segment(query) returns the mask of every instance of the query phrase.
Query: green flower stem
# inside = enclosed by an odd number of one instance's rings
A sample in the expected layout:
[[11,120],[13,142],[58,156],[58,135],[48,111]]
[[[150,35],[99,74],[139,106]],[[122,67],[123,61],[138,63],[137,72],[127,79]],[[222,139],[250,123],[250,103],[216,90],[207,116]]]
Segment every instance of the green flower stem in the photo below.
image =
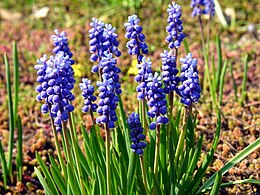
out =
[[62,132],[64,136],[65,144],[67,155],[68,161],[71,166],[73,165],[72,156],[70,148],[71,148],[69,141],[68,134],[68,130],[66,122],[63,121],[62,124]]
[[[205,40],[204,31],[203,25],[202,21],[201,16],[200,14],[198,17],[200,28],[201,42],[202,40],[203,53],[205,54],[205,42],[204,38]],[[205,92],[207,87],[206,84],[207,80],[206,82],[206,75],[208,70],[207,69],[207,65],[204,70],[203,81],[203,92]],[[204,59],[205,63],[207,63],[205,57],[205,56],[204,54]]]
[[[62,157],[61,150],[59,143],[57,134],[56,129],[54,123],[54,121],[52,117],[50,117],[51,121],[52,131],[53,129],[53,134],[55,142],[55,146],[57,150],[58,157],[61,167],[62,172],[64,175],[65,180],[67,180],[67,174],[64,161]],[[49,104],[49,108],[50,110],[50,106]]]
[[211,14],[207,24],[207,55],[209,55],[210,47],[210,41],[211,29],[211,25],[212,17]]
[[111,195],[111,178],[110,161],[110,131],[107,124],[104,125],[105,129],[106,143],[106,173],[107,189],[107,195]]
[[198,18],[200,27],[200,31],[201,37],[203,48],[205,47],[205,41],[204,38],[205,40],[204,32],[203,23],[202,22],[201,15],[199,15]]
[[144,98],[142,101],[142,120],[144,131],[144,135],[148,134],[147,133],[147,128],[146,113],[146,101]]
[[208,51],[206,47],[205,42],[204,30],[202,20],[200,15],[198,16],[200,27],[200,31],[202,42],[203,52],[205,64],[205,69],[203,79],[203,90],[204,94],[207,88],[207,84],[206,86],[207,79],[209,83],[209,87],[212,101],[212,105],[213,109],[215,109],[216,103],[216,96],[213,90],[213,85],[212,87],[211,81],[209,69],[208,55]]
[[157,125],[156,128],[156,140],[155,153],[155,157],[154,168],[154,172],[155,176],[157,176],[158,168],[159,159],[160,147],[160,125]]
[[144,157],[142,156],[140,156],[140,159],[139,157],[141,166],[143,181],[144,185],[146,193],[147,193],[147,185],[146,174],[144,164]]
[[[172,121],[171,123],[173,115],[174,98],[174,91],[170,91],[169,96],[169,112],[168,119],[169,117],[169,122],[167,130],[167,140],[170,137],[170,134],[172,126]],[[176,68],[177,66],[177,60],[178,54],[178,50],[179,49],[175,48],[175,56]],[[170,141],[168,140],[166,141],[168,142],[166,150],[166,154],[168,154],[168,150],[170,146],[169,147]]]
[[74,151],[76,164],[79,177],[79,178],[81,189],[82,194],[85,195],[86,193],[83,181],[82,182],[83,176],[83,175],[81,167],[79,160],[79,158],[78,149],[76,143],[77,143],[76,136],[78,135],[74,135],[73,127],[74,129],[75,127],[74,122],[72,120],[71,114],[73,113],[69,113],[69,117],[70,133],[72,138],[72,142],[73,150]]
[[177,164],[177,163],[179,159],[180,154],[184,146],[184,142],[186,133],[187,124],[188,118],[191,113],[192,109],[192,103],[188,108],[187,106],[184,114],[184,119],[183,128],[181,132],[177,147],[175,155],[174,162],[176,168],[178,167]]
[[90,112],[89,110],[90,114],[93,127],[94,125],[95,127],[96,122],[95,121],[93,112],[91,108],[90,107]]

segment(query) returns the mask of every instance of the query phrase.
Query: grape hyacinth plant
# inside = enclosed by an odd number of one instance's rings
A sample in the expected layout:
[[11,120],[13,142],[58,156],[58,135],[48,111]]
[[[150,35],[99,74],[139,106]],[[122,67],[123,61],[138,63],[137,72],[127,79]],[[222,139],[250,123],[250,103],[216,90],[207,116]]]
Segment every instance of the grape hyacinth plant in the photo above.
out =
[[127,120],[128,125],[130,132],[130,136],[132,144],[131,147],[134,153],[135,152],[139,156],[143,179],[143,181],[146,191],[147,189],[147,185],[145,169],[144,164],[143,151],[145,148],[147,144],[146,143],[144,140],[146,139],[146,135],[143,134],[143,127],[142,127],[140,119],[139,114],[138,114],[134,112],[131,114],[129,114],[129,118]]
[[[192,0],[191,2],[191,6],[193,10],[192,13],[192,17],[198,17],[198,21],[200,28],[200,32],[203,51],[204,62],[205,66],[205,70],[203,76],[203,81],[202,85],[203,87],[203,91],[205,94],[208,86],[211,94],[212,103],[212,107],[216,110],[218,106],[216,102],[216,95],[218,91],[219,80],[219,75],[216,80],[218,82],[215,82],[217,86],[214,86],[213,81],[212,82],[209,66],[210,43],[211,25],[212,19],[215,14],[215,5],[214,0]],[[202,19],[202,15],[208,15],[207,30],[206,37],[204,31],[204,27]],[[219,61],[221,61],[222,56],[219,56]],[[219,62],[218,66],[220,66],[222,62]],[[220,70],[220,67],[218,67],[218,70]]]
[[[140,19],[135,15],[129,16],[127,22],[123,25],[126,29],[125,37],[128,41],[126,45],[129,55],[136,55],[138,72],[134,79],[137,83],[136,93],[139,105],[132,108],[136,110],[126,117],[128,111],[124,107],[121,95],[127,93],[121,89],[120,77],[122,73],[118,65],[121,52],[118,48],[119,44],[116,28],[95,18],[90,22],[89,39],[90,61],[94,62],[94,66],[89,68],[94,73],[100,74],[96,82],[92,81],[88,78],[83,78],[79,85],[83,99],[82,111],[86,114],[91,114],[92,124],[90,131],[86,129],[83,123],[76,124],[79,120],[79,114],[73,116],[77,109],[72,91],[75,84],[72,55],[68,46],[68,40],[64,32],[60,33],[56,30],[53,39],[55,47],[53,51],[54,55],[49,58],[45,55],[39,59],[36,66],[39,85],[35,88],[38,93],[37,100],[43,102],[41,112],[50,114],[58,159],[50,154],[47,165],[37,152],[36,156],[40,169],[35,166],[35,172],[44,188],[46,194],[107,194],[174,194],[178,195],[195,194],[201,194],[209,191],[213,194],[217,194],[221,186],[222,175],[257,148],[260,143],[259,138],[247,147],[207,180],[205,176],[209,167],[213,160],[215,151],[219,140],[221,127],[221,113],[217,110],[217,122],[212,145],[206,152],[203,146],[203,134],[197,136],[196,126],[198,122],[193,108],[196,103],[200,106],[201,89],[197,67],[198,60],[191,53],[185,54],[181,48],[184,37],[181,7],[174,2],[168,5],[168,22],[166,39],[169,49],[161,53],[162,67],[160,72],[153,72],[152,60],[144,55],[148,53],[148,47],[142,32],[143,28],[139,25]],[[181,66],[180,71],[177,65],[179,55],[185,57],[180,59]],[[259,183],[258,181],[249,179],[237,182],[244,182]],[[174,92],[181,102],[173,101]],[[58,137],[59,132],[61,136],[61,145]],[[222,185],[229,185],[234,183],[230,182]],[[94,95],[97,88],[97,96]]]
[[99,89],[99,96],[97,112],[99,115],[96,119],[96,124],[103,124],[106,134],[106,168],[107,190],[107,194],[111,194],[110,171],[110,129],[116,128],[115,123],[117,120],[116,110],[119,100],[118,96],[122,92],[118,74],[121,72],[120,68],[116,66],[118,60],[113,56],[118,57],[122,54],[117,47],[120,44],[117,40],[118,36],[115,32],[116,28],[110,24],[106,24],[99,20],[95,18],[93,18],[90,24],[91,28],[89,31],[90,43],[89,41],[91,55],[90,60],[99,64],[95,65],[91,68],[93,73],[99,72],[100,81],[96,82]]

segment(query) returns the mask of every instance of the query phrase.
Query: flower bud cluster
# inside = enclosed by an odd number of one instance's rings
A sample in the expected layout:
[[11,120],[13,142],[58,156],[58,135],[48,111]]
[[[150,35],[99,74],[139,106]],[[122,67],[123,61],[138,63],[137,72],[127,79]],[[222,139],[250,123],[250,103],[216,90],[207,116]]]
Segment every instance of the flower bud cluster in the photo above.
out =
[[163,89],[162,86],[161,78],[157,72],[154,75],[150,74],[148,79],[147,88],[148,89],[147,94],[147,98],[148,102],[147,103],[150,108],[148,111],[148,116],[152,118],[156,118],[155,122],[152,122],[149,126],[150,129],[153,130],[155,129],[157,125],[163,124],[167,124],[169,120],[168,119],[165,115],[167,114],[167,107],[166,94],[165,94]]
[[97,86],[99,87],[99,98],[97,112],[101,115],[95,120],[99,124],[107,124],[109,128],[113,128],[115,127],[115,123],[117,120],[116,111],[116,107],[119,100],[118,96],[116,95],[120,95],[122,91],[121,86],[119,82],[119,78],[118,73],[122,72],[121,71],[116,65],[117,61],[114,57],[113,59],[112,53],[105,52],[100,62],[100,67],[102,70],[102,80],[101,82],[97,82]]
[[139,84],[136,89],[136,90],[138,93],[137,99],[139,100],[143,100],[146,96],[147,88],[148,79],[150,74],[152,74],[152,68],[151,70],[152,63],[148,57],[147,61],[145,57],[143,57],[142,60],[141,64],[138,64],[137,66],[138,70],[138,74],[135,77],[135,81],[138,82],[139,82]]
[[[90,39],[89,43],[90,47],[90,51],[92,54],[90,58],[91,62],[100,62],[102,57],[103,57],[105,52],[109,52],[113,54],[117,57],[118,57],[122,54],[121,53],[118,49],[119,42],[117,40],[118,36],[115,32],[116,28],[109,24],[106,24],[99,20],[95,18],[93,18],[91,23],[90,24],[91,28],[89,31],[89,35]],[[92,72],[96,73],[99,69],[99,65],[94,65],[92,68]]]
[[138,15],[133,15],[128,17],[128,22],[124,24],[126,31],[125,37],[128,39],[130,39],[127,43],[128,53],[131,55],[137,55],[137,59],[139,63],[142,61],[143,55],[148,53],[148,47],[146,43],[145,42],[145,36],[142,32],[143,28],[140,26],[138,24],[140,20],[137,16]]
[[139,116],[137,113],[133,112],[134,113],[130,114],[128,119],[127,120],[128,125],[130,130],[130,136],[132,143],[131,147],[133,151],[134,152],[139,155],[141,156],[143,154],[143,150],[146,146],[146,142],[142,141],[147,137],[143,134],[143,128],[141,124]]
[[197,67],[197,60],[196,58],[192,58],[192,54],[190,52],[185,58],[181,58],[180,61],[182,63],[181,70],[180,78],[182,83],[178,88],[180,93],[181,99],[181,103],[182,103],[187,106],[189,106],[193,103],[195,103],[199,100],[201,92],[201,87],[200,87],[198,74]]
[[193,8],[192,17],[194,17],[198,15],[209,14],[212,16],[214,16],[215,12],[215,5],[214,0],[192,0],[191,3],[191,7]]
[[[56,54],[61,51],[65,53],[63,54],[66,56],[68,55],[71,59],[73,55],[70,50],[68,46],[68,37],[67,39],[65,31],[61,31],[63,32],[59,33],[58,29],[55,29],[54,31],[56,35],[52,35],[51,37],[54,43],[55,48],[53,49],[53,53]],[[75,63],[74,60],[70,59],[69,60],[71,61],[71,65]]]
[[83,78],[82,81],[83,82],[79,84],[80,88],[82,91],[82,95],[84,98],[84,105],[82,109],[83,112],[86,113],[91,109],[94,112],[96,112],[97,106],[94,102],[95,102],[97,98],[93,95],[95,90],[94,88],[95,87],[91,85],[91,80],[87,79],[88,78]]
[[162,76],[164,84],[164,92],[168,94],[169,92],[173,91],[177,91],[179,82],[179,77],[175,75],[177,75],[179,71],[178,70],[176,67],[176,60],[171,51],[169,53],[166,49],[164,52],[165,53],[161,53],[162,63]]
[[168,7],[167,11],[168,13],[168,17],[167,22],[170,24],[166,27],[166,31],[167,31],[169,35],[166,38],[166,42],[170,43],[169,44],[168,47],[171,49],[175,48],[179,48],[179,47],[181,43],[185,37],[185,34],[181,31],[183,31],[182,20],[180,19],[182,15],[180,6],[174,2],[171,3],[173,4],[169,4]]
[[69,116],[69,112],[72,112],[74,109],[73,105],[71,105],[70,101],[74,100],[74,96],[71,92],[74,86],[75,81],[74,77],[74,73],[71,64],[71,59],[67,54],[66,57],[63,51],[59,51],[55,56],[51,56],[49,60],[47,60],[47,56],[45,55],[37,61],[38,64],[34,66],[38,73],[37,81],[41,84],[36,87],[36,91],[38,92],[36,99],[40,101],[44,100],[45,102],[41,108],[42,113],[46,113],[50,112],[50,116],[54,119],[54,123],[58,130],[60,127],[62,121],[67,121]]

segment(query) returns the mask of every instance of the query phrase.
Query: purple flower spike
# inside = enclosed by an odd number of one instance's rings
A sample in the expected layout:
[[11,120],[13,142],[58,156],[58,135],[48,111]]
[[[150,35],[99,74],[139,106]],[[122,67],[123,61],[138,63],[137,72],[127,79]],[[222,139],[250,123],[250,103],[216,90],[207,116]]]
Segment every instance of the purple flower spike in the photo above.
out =
[[193,8],[192,17],[194,17],[198,15],[209,14],[211,15],[209,16],[214,16],[215,12],[215,7],[214,0],[192,0],[191,3],[191,7]]
[[126,31],[125,37],[128,39],[130,39],[127,43],[128,53],[131,55],[137,55],[137,59],[139,63],[142,61],[143,55],[148,53],[148,47],[146,43],[145,42],[145,37],[143,33],[142,32],[142,27],[138,25],[138,24],[140,20],[137,16],[138,15],[133,15],[128,17],[128,22],[124,24]]
[[138,75],[136,75],[135,80],[137,82],[139,82],[139,84],[136,89],[136,90],[138,93],[137,99],[140,100],[144,99],[146,96],[147,89],[147,85],[148,81],[147,80],[149,76],[152,72],[151,65],[152,67],[152,63],[148,57],[147,61],[145,57],[143,57],[142,60],[141,64],[139,64],[137,65],[138,71]]
[[147,103],[150,108],[148,111],[148,116],[156,119],[156,121],[150,124],[149,127],[152,131],[153,130],[156,128],[156,125],[165,124],[167,124],[169,120],[168,119],[166,116],[167,112],[167,102],[165,98],[166,96],[162,87],[162,85],[161,78],[157,72],[156,72],[154,76],[151,74],[149,75],[147,87],[148,89],[147,94],[147,98],[148,102]]
[[96,112],[97,106],[95,103],[92,103],[97,100],[96,96],[93,95],[94,91],[94,86],[91,85],[91,80],[86,79],[88,78],[83,78],[82,81],[83,82],[79,84],[80,88],[82,91],[82,95],[84,98],[84,107],[83,105],[82,111],[86,113],[87,112],[88,112],[90,108],[93,112]]
[[176,60],[172,53],[173,52],[169,52],[166,50],[165,49],[164,53],[161,53],[162,63],[162,76],[164,84],[164,92],[168,94],[169,92],[173,91],[177,91],[179,82],[179,77],[175,75],[177,75],[179,71],[178,70],[176,67]]
[[143,150],[146,146],[146,142],[142,141],[147,137],[143,134],[143,128],[140,121],[139,115],[134,112],[131,114],[130,114],[128,119],[127,120],[128,125],[130,130],[130,136],[132,143],[131,147],[133,151],[134,152],[140,156],[143,155]]
[[[67,39],[66,35],[65,31],[62,31],[60,34],[58,30],[59,29],[55,29],[54,31],[56,35],[52,35],[51,37],[54,42],[55,49],[54,47],[53,52],[55,54],[56,54],[60,51],[64,52],[64,55],[67,56],[67,55],[71,58],[73,55],[70,50],[68,46],[68,37]],[[70,60],[72,66],[73,63],[74,65],[74,60],[71,59]]]
[[[115,32],[116,30],[117,29],[110,24],[106,24],[99,20],[95,18],[93,18],[91,23],[90,24],[91,28],[89,31],[89,35],[90,39],[89,43],[90,47],[90,51],[92,54],[89,59],[93,62],[100,62],[103,56],[104,58],[105,54],[106,53],[110,53],[115,56],[118,57],[122,54],[121,53],[118,49],[119,42],[117,41],[118,36]],[[92,68],[92,72],[96,73],[99,69],[99,65],[94,65]]]
[[180,6],[174,2],[171,3],[173,4],[169,4],[168,7],[167,11],[168,13],[168,17],[167,22],[170,24],[166,27],[166,31],[167,31],[169,35],[166,38],[166,42],[170,43],[169,44],[168,47],[170,48],[168,49],[179,48],[181,43],[185,37],[185,34],[181,31],[183,31],[182,20],[180,19],[182,15]]
[[198,74],[197,67],[197,60],[196,58],[192,58],[192,54],[190,52],[185,58],[181,58],[180,60],[182,64],[181,68],[181,72],[180,77],[182,83],[178,88],[180,93],[181,99],[181,103],[182,103],[187,106],[189,106],[193,103],[195,103],[199,100],[201,92],[201,87],[200,87]]
[[112,58],[112,53],[105,52],[100,62],[100,67],[102,71],[102,82],[97,82],[97,86],[99,87],[99,95],[100,99],[98,102],[98,106],[97,111],[100,116],[95,120],[99,124],[107,124],[109,129],[110,128],[115,128],[115,123],[117,120],[116,111],[117,104],[119,100],[118,96],[116,95],[120,95],[122,91],[121,86],[119,82],[119,78],[118,73],[121,73],[120,69],[116,66],[117,60],[114,58]]
[[36,98],[39,102],[43,100],[45,103],[41,106],[41,111],[45,114],[49,112],[54,121],[55,127],[56,125],[56,130],[60,130],[62,121],[68,121],[69,112],[73,112],[74,108],[71,104],[70,101],[74,100],[74,96],[71,92],[74,86],[75,81],[74,77],[74,73],[71,64],[71,59],[69,55],[65,55],[64,51],[59,51],[55,56],[51,56],[49,60],[47,60],[47,56],[45,55],[37,61],[37,65],[34,66],[37,71],[38,76],[37,80],[40,84],[35,88],[38,94]]

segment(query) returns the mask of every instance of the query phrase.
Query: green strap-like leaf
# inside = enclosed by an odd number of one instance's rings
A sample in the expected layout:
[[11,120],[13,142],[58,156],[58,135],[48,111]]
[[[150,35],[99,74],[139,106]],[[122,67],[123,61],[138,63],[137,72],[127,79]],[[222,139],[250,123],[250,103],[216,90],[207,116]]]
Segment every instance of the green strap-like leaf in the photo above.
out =
[[211,191],[210,195],[214,195],[218,194],[218,191],[219,193],[222,178],[222,174],[220,170],[219,172],[218,170],[217,175],[215,179],[213,187]]
[[4,183],[4,187],[6,188],[7,180],[7,175],[8,171],[6,161],[4,152],[2,144],[2,140],[0,140],[0,156],[2,171],[2,175]]
[[52,192],[52,191],[49,187],[47,183],[44,179],[42,175],[39,170],[35,167],[34,168],[35,172],[38,178],[43,186],[43,187],[45,191],[46,195],[56,195],[56,194]]
[[22,128],[21,119],[19,115],[18,116],[17,124],[18,130],[18,135],[17,152],[17,156],[16,160],[17,162],[17,166],[16,168],[18,173],[17,177],[18,175],[18,181],[22,182],[22,170],[23,166],[22,165],[23,161],[22,148]]
[[52,176],[51,176],[50,172],[45,164],[38,153],[37,151],[36,153],[36,158],[40,166],[43,173],[46,178],[50,188],[55,194],[59,194],[58,190],[56,186]]

